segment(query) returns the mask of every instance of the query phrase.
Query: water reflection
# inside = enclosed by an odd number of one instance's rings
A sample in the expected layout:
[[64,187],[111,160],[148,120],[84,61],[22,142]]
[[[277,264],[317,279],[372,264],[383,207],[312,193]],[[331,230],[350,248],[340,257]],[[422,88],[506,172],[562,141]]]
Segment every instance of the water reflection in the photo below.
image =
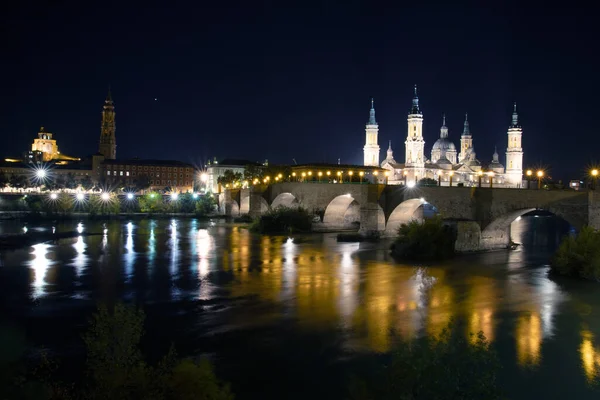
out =
[[[282,324],[312,334],[326,332],[336,337],[346,350],[385,352],[392,348],[395,338],[438,334],[454,316],[464,319],[470,332],[482,331],[494,343],[510,342],[511,348],[500,356],[510,358],[510,363],[540,371],[548,359],[546,349],[566,331],[574,330],[575,343],[564,342],[571,353],[580,352],[575,369],[582,366],[580,374],[591,380],[600,370],[600,349],[594,341],[600,331],[592,326],[580,333],[575,325],[557,327],[557,316],[565,313],[561,303],[571,301],[562,288],[548,278],[545,270],[525,245],[513,252],[499,252],[476,256],[451,264],[422,268],[394,263],[389,257],[387,244],[338,243],[334,235],[316,235],[292,238],[253,235],[245,229],[185,220],[148,220],[124,223],[115,221],[102,224],[90,222],[57,229],[102,233],[102,236],[78,236],[76,240],[33,246],[31,253],[2,254],[2,268],[16,268],[27,264],[31,270],[30,295],[33,299],[76,298],[70,291],[92,290],[91,298],[134,298],[141,302],[171,302],[176,310],[180,300],[206,300],[226,307],[207,307],[202,317],[221,315],[224,324],[240,330],[258,325],[275,329]],[[77,273],[62,273],[62,283],[49,287],[64,264]],[[544,243],[538,232],[536,242]],[[23,229],[20,223],[13,231]]]
[[581,333],[582,341],[579,351],[580,352],[583,369],[588,382],[592,383],[599,379],[600,375],[600,350],[595,346],[593,341],[594,337],[593,333],[585,328]]
[[46,285],[45,281],[48,269],[51,265],[51,261],[47,257],[49,251],[50,245],[46,244],[38,244],[33,246],[32,247],[33,251],[31,254],[33,258],[29,261],[29,266],[32,271],[33,277],[31,285],[32,287],[32,297],[36,299],[42,296],[46,293],[45,289]]

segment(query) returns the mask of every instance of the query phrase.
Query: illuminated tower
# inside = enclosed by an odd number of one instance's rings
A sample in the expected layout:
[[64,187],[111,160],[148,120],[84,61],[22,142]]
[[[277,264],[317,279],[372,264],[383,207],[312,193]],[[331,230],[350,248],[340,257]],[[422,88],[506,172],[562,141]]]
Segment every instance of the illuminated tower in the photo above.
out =
[[473,148],[473,143],[468,120],[468,115],[469,114],[465,113],[465,118],[463,132],[460,140],[461,144],[460,144],[459,163],[464,163],[468,160],[469,150]]
[[518,123],[517,105],[515,102],[512,117],[512,122],[508,130],[508,145],[506,155],[506,179],[509,184],[520,187],[522,183],[522,178],[523,168],[522,164],[523,160],[523,151],[521,146],[522,134],[522,130]]
[[116,129],[115,120],[115,113],[110,88],[104,105],[102,113],[101,134],[99,144],[99,151],[106,159],[116,159],[116,138],[115,133]]
[[365,130],[366,134],[366,143],[363,150],[364,152],[364,166],[379,166],[379,160],[380,148],[378,144],[378,125],[375,119],[374,103],[372,98],[371,104],[370,115],[368,123],[367,122]]
[[[405,142],[405,160],[406,168],[423,169],[425,161],[424,154],[424,148],[425,142],[423,138],[422,126],[423,124],[423,116],[419,108],[419,100],[417,94],[417,87],[415,84],[414,91],[414,97],[412,101],[412,107],[407,119],[408,129],[407,134],[407,138]],[[415,169],[414,174],[416,175],[421,172]],[[422,173],[420,176],[423,177]]]

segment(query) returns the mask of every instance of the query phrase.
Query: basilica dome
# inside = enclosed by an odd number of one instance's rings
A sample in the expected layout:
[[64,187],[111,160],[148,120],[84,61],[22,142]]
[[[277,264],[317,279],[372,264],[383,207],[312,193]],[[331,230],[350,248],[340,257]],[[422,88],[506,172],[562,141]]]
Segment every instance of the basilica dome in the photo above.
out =
[[434,144],[432,150],[449,151],[454,151],[456,150],[455,146],[451,141],[446,138],[439,138]]

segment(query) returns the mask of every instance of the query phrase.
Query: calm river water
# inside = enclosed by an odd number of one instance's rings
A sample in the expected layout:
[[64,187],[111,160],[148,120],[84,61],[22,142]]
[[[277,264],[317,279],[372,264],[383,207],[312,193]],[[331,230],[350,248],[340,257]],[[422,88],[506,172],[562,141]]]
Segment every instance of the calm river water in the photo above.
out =
[[[286,237],[255,236],[239,226],[185,219],[168,220],[78,221],[56,224],[57,231],[78,230],[102,234],[0,253],[0,283],[2,319],[13,322],[24,331],[33,347],[45,347],[65,359],[81,357],[82,347],[80,336],[96,303],[122,300],[143,304],[147,316],[145,347],[147,354],[159,356],[174,342],[181,355],[208,355],[215,361],[219,375],[231,382],[238,399],[259,398],[345,398],[345,376],[351,365],[366,368],[393,345],[394,337],[437,333],[454,316],[465,317],[473,333],[481,329],[497,348],[502,362],[501,382],[508,399],[559,398],[599,398],[588,382],[600,371],[600,287],[593,283],[569,281],[557,283],[547,278],[547,264],[553,247],[569,229],[554,217],[526,217],[513,224],[513,239],[524,244],[515,251],[503,251],[462,257],[447,264],[425,268],[397,264],[390,258],[386,243],[372,244],[337,243],[334,234],[309,235],[294,243]],[[0,233],[23,231],[23,222],[0,221]],[[52,223],[28,224],[27,229],[52,229]]]

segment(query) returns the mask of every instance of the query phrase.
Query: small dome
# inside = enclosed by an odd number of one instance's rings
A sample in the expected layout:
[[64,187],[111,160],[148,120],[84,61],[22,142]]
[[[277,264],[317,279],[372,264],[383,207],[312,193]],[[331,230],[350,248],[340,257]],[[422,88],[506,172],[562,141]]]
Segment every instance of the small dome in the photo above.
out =
[[451,169],[452,167],[452,163],[444,156],[441,157],[441,158],[437,160],[436,164],[442,169]]
[[452,142],[445,138],[440,138],[435,142],[433,146],[433,150],[451,151],[455,151],[456,150],[455,146]]

